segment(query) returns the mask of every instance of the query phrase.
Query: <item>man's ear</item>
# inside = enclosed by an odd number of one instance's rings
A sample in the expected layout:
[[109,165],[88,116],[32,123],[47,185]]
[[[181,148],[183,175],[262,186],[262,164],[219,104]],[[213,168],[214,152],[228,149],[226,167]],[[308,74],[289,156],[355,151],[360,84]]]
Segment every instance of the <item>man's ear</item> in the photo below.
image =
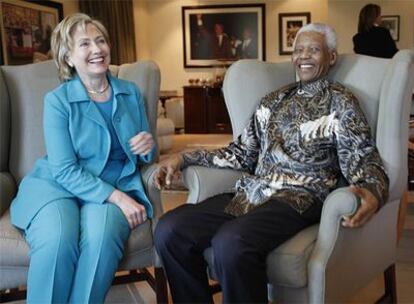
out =
[[337,53],[336,51],[332,51],[331,53],[330,51],[330,66],[332,66],[336,63],[337,57]]

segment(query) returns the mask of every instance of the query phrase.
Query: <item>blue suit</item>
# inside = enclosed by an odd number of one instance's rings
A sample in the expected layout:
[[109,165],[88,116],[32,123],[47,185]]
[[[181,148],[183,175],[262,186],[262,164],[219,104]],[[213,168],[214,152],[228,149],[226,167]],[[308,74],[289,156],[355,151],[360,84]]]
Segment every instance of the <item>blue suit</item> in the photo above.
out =
[[116,188],[126,193],[145,206],[149,219],[153,214],[152,207],[144,191],[140,173],[140,165],[151,162],[155,153],[155,147],[147,156],[136,156],[130,150],[128,140],[143,130],[149,132],[144,105],[143,97],[134,84],[108,75],[113,92],[112,122],[120,143],[128,158],[114,186],[99,178],[108,160],[111,146],[111,137],[106,123],[94,102],[91,101],[82,83],[78,77],[64,83],[46,95],[44,105],[44,132],[47,156],[38,160],[33,169],[21,182],[18,193],[11,206],[11,215],[12,223],[23,230],[30,247],[31,262],[29,270],[28,287],[28,302],[78,302],[103,301],[123,253],[123,246],[130,233],[128,223],[120,209],[105,201]]

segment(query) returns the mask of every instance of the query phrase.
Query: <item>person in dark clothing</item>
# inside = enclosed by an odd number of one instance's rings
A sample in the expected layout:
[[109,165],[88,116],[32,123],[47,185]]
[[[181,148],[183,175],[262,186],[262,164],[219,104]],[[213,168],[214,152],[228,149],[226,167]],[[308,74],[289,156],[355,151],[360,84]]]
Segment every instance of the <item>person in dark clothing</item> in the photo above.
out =
[[394,41],[388,29],[380,26],[381,22],[381,7],[375,4],[368,4],[362,8],[359,15],[358,32],[353,38],[354,49],[354,53],[384,58],[392,58],[398,50]]

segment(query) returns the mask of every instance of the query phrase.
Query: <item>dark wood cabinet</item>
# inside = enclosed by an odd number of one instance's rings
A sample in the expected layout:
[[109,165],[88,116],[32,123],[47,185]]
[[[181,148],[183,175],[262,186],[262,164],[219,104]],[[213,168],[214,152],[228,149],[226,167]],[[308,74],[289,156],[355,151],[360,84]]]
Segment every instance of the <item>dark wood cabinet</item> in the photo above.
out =
[[199,86],[184,86],[184,109],[185,133],[232,133],[231,125],[228,113],[222,92],[221,87]]

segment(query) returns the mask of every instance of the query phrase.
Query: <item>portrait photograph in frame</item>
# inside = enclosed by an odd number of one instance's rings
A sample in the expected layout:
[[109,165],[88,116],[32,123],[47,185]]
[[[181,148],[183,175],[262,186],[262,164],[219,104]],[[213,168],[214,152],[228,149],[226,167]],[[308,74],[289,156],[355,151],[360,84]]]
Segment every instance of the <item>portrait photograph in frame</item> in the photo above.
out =
[[387,28],[389,31],[394,41],[399,41],[400,21],[400,16],[398,15],[383,15],[385,16],[381,16],[382,22],[381,21],[381,26]]
[[265,60],[265,4],[241,4],[239,5],[219,5],[185,6],[182,7],[183,46],[184,62],[184,68],[190,68],[226,66],[237,60],[247,58],[261,60]]
[[52,1],[32,1],[10,0],[0,0],[0,21],[1,51],[2,55],[0,59],[0,64],[11,65],[17,65],[26,64],[38,61],[46,60],[50,58],[50,39],[52,31],[63,17],[63,9],[62,4]]
[[279,13],[279,55],[288,55],[292,54],[293,50],[293,44],[296,34],[301,27],[311,22],[311,16],[310,12],[302,12],[298,13]]

